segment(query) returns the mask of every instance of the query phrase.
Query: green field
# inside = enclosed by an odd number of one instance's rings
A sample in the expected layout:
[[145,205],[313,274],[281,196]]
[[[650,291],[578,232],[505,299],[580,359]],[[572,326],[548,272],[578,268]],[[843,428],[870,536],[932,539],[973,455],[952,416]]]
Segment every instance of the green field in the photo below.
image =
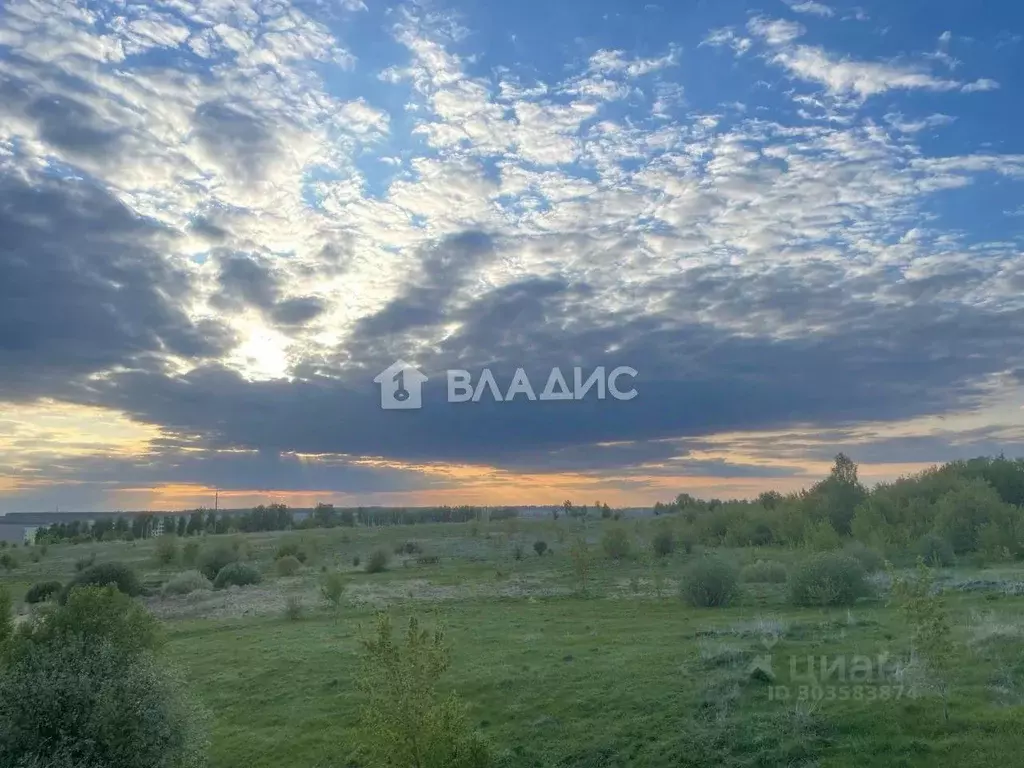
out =
[[[503,766],[983,766],[1020,764],[1024,736],[1024,567],[950,568],[941,573],[956,648],[948,722],[926,673],[908,662],[909,632],[902,615],[887,605],[885,579],[875,574],[875,594],[846,609],[792,608],[784,584],[744,584],[739,602],[722,609],[693,609],[680,600],[678,582],[688,562],[706,553],[700,548],[655,559],[650,550],[654,521],[562,521],[422,525],[201,537],[202,548],[227,540],[266,574],[260,585],[161,598],[158,587],[187,564],[157,565],[154,541],[49,545],[37,563],[18,547],[19,567],[0,576],[19,600],[32,582],[73,577],[76,560],[121,561],[134,565],[154,594],[142,599],[167,627],[165,659],[179,670],[211,715],[210,763],[216,768],[308,768],[357,765],[353,750],[360,699],[354,685],[360,645],[379,609],[444,627],[454,658],[444,684],[458,692],[468,707],[472,724],[489,740]],[[341,569],[347,575],[345,605],[335,614],[318,597],[322,569]],[[392,556],[388,571],[370,575],[352,564],[381,546],[392,552],[404,541],[416,541],[422,553]],[[273,557],[282,542],[297,542],[309,558],[297,576],[277,577]],[[632,557],[614,562],[600,552],[602,529],[618,525],[629,533]],[[804,553],[784,548],[718,550],[740,564],[768,558],[792,565]],[[581,590],[568,549],[579,534],[591,541],[592,565],[586,592]],[[302,618],[290,621],[283,612],[290,596],[303,602]],[[807,678],[809,655],[832,676]],[[766,661],[775,680],[751,673],[754,660]],[[532,548],[542,538],[553,551],[539,557]]]

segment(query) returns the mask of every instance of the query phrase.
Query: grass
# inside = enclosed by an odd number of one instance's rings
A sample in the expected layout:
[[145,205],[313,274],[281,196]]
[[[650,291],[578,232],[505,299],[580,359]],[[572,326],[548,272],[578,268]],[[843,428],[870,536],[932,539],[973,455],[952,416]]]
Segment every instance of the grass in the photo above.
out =
[[[664,558],[665,596],[659,599],[649,585],[649,566],[640,559],[613,561],[597,556],[586,597],[575,595],[569,550],[549,523],[520,521],[513,532],[500,524],[446,525],[385,529],[340,530],[245,535],[254,565],[265,574],[264,584],[201,596],[199,605],[185,597],[145,598],[158,615],[167,615],[168,644],[165,652],[212,714],[211,768],[330,768],[354,765],[352,746],[359,701],[353,683],[358,664],[358,640],[371,632],[374,609],[386,607],[399,622],[414,611],[426,626],[442,623],[453,649],[453,667],[444,680],[468,704],[470,721],[489,739],[505,766],[579,768],[698,766],[902,766],[1014,764],[1024,745],[1020,724],[1024,708],[1024,598],[997,589],[998,584],[1024,581],[1024,568],[1010,563],[989,570],[949,569],[950,582],[994,582],[992,589],[948,592],[958,654],[949,722],[943,724],[939,699],[929,696],[883,700],[772,701],[768,685],[750,675],[750,663],[769,653],[776,684],[797,692],[800,681],[790,680],[790,658],[803,670],[807,655],[832,659],[885,654],[898,661],[909,652],[906,626],[880,595],[862,600],[851,608],[796,608],[787,604],[785,584],[746,584],[738,604],[721,609],[690,608],[678,598],[678,579],[694,556],[678,551]],[[96,550],[98,562],[117,560],[134,564],[147,585],[159,585],[182,567],[157,565],[150,543],[51,546],[47,557],[0,576],[19,600],[30,583],[74,574],[74,561]],[[439,564],[418,565],[415,555],[394,555],[388,571],[372,575],[351,566],[352,558],[414,538]],[[272,560],[282,540],[301,539],[311,565],[293,578],[277,580]],[[325,609],[317,598],[323,565],[346,574],[346,602],[339,616]],[[770,558],[792,565],[801,554],[767,549],[726,552],[740,564]],[[553,554],[513,559],[516,541],[528,550],[539,537],[551,543]],[[280,606],[293,594],[308,606],[301,622],[286,621]],[[652,529],[626,523],[636,550]],[[602,524],[591,523],[583,532],[598,551]],[[581,531],[576,521],[564,521],[566,543]],[[174,618],[184,606],[194,618]]]

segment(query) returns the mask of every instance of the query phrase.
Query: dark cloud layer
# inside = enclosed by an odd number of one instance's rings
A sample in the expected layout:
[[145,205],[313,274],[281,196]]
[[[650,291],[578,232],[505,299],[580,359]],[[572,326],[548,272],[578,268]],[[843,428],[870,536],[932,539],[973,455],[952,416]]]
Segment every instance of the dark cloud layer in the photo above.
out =
[[173,233],[132,213],[103,189],[82,180],[40,175],[32,177],[10,174],[0,176],[0,382],[7,400],[65,393],[82,376],[119,367],[159,371],[167,354],[199,359],[223,355],[234,341],[226,329],[214,320],[195,322],[181,308],[190,291],[189,278],[167,260],[162,252]]
[[[380,411],[373,375],[388,363],[369,352],[365,361],[294,381],[248,382],[229,370],[209,366],[179,379],[142,371],[115,376],[97,386],[97,402],[115,405],[142,419],[201,436],[203,445],[378,455],[415,461],[437,459],[526,467],[587,466],[588,446],[596,443],[663,440],[735,430],[780,429],[797,422],[839,426],[943,412],[970,401],[982,376],[1021,363],[1024,315],[964,307],[940,320],[929,306],[907,305],[882,310],[845,294],[841,288],[816,310],[842,320],[829,332],[784,339],[733,334],[707,324],[666,323],[664,317],[623,317],[585,311],[586,291],[549,281],[531,281],[482,296],[466,308],[433,307],[435,322],[463,321],[463,331],[434,346],[422,348],[424,325],[402,326],[405,332],[386,336],[389,352],[416,353],[428,376],[421,412]],[[489,365],[504,390],[518,365],[525,367],[538,393],[554,365],[571,377],[571,367],[631,365],[638,370],[636,399],[626,402],[610,399],[567,402],[447,403],[444,368],[466,368],[479,375],[476,365]],[[678,287],[676,300],[691,307],[714,297],[714,286],[706,280]],[[679,445],[651,442],[633,459],[648,462],[681,454]],[[745,293],[741,278],[738,296],[761,296],[750,311],[765,311],[772,306],[769,288],[752,279]],[[605,466],[603,449],[590,449],[590,466]],[[792,292],[782,292],[774,309],[785,312]],[[354,339],[353,349],[371,349],[367,339]],[[632,462],[625,452],[616,457],[620,464]],[[565,451],[572,451],[573,461],[559,460]],[[739,312],[738,307],[718,307],[720,312]],[[967,359],[954,351],[971,349]]]

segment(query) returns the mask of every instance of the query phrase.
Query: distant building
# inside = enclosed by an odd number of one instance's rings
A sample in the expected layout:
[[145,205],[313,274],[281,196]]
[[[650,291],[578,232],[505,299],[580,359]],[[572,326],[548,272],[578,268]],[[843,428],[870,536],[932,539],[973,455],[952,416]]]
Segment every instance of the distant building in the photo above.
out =
[[4,522],[3,518],[0,518],[0,542],[15,543],[19,544],[27,540],[27,531],[31,531],[34,536],[35,526],[28,526],[18,523],[10,523]]

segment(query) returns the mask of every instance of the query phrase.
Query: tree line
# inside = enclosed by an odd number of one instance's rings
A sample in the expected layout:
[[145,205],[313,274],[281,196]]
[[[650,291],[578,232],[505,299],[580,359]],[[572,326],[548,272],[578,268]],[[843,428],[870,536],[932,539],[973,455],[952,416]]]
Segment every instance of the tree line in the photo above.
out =
[[1024,459],[981,457],[942,465],[868,489],[859,481],[856,463],[840,452],[828,476],[807,489],[785,495],[771,490],[752,500],[701,500],[684,493],[669,502],[655,505],[654,514],[678,516],[698,543],[723,546],[782,545],[828,549],[842,545],[844,540],[856,540],[883,552],[911,548],[925,541],[941,543],[957,555],[976,552],[995,559],[1024,558]]
[[55,523],[36,532],[36,544],[70,541],[75,542],[147,539],[158,533],[186,536],[243,532],[266,532],[299,529],[364,526],[368,527],[433,523],[462,523],[477,520],[500,520],[518,516],[518,510],[510,507],[493,509],[473,506],[440,506],[424,508],[390,508],[370,507],[338,508],[331,504],[321,503],[306,516],[298,518],[295,511],[283,504],[274,503],[239,512],[220,511],[202,508],[182,514],[160,513],[120,514],[101,517],[93,521],[83,520]]

